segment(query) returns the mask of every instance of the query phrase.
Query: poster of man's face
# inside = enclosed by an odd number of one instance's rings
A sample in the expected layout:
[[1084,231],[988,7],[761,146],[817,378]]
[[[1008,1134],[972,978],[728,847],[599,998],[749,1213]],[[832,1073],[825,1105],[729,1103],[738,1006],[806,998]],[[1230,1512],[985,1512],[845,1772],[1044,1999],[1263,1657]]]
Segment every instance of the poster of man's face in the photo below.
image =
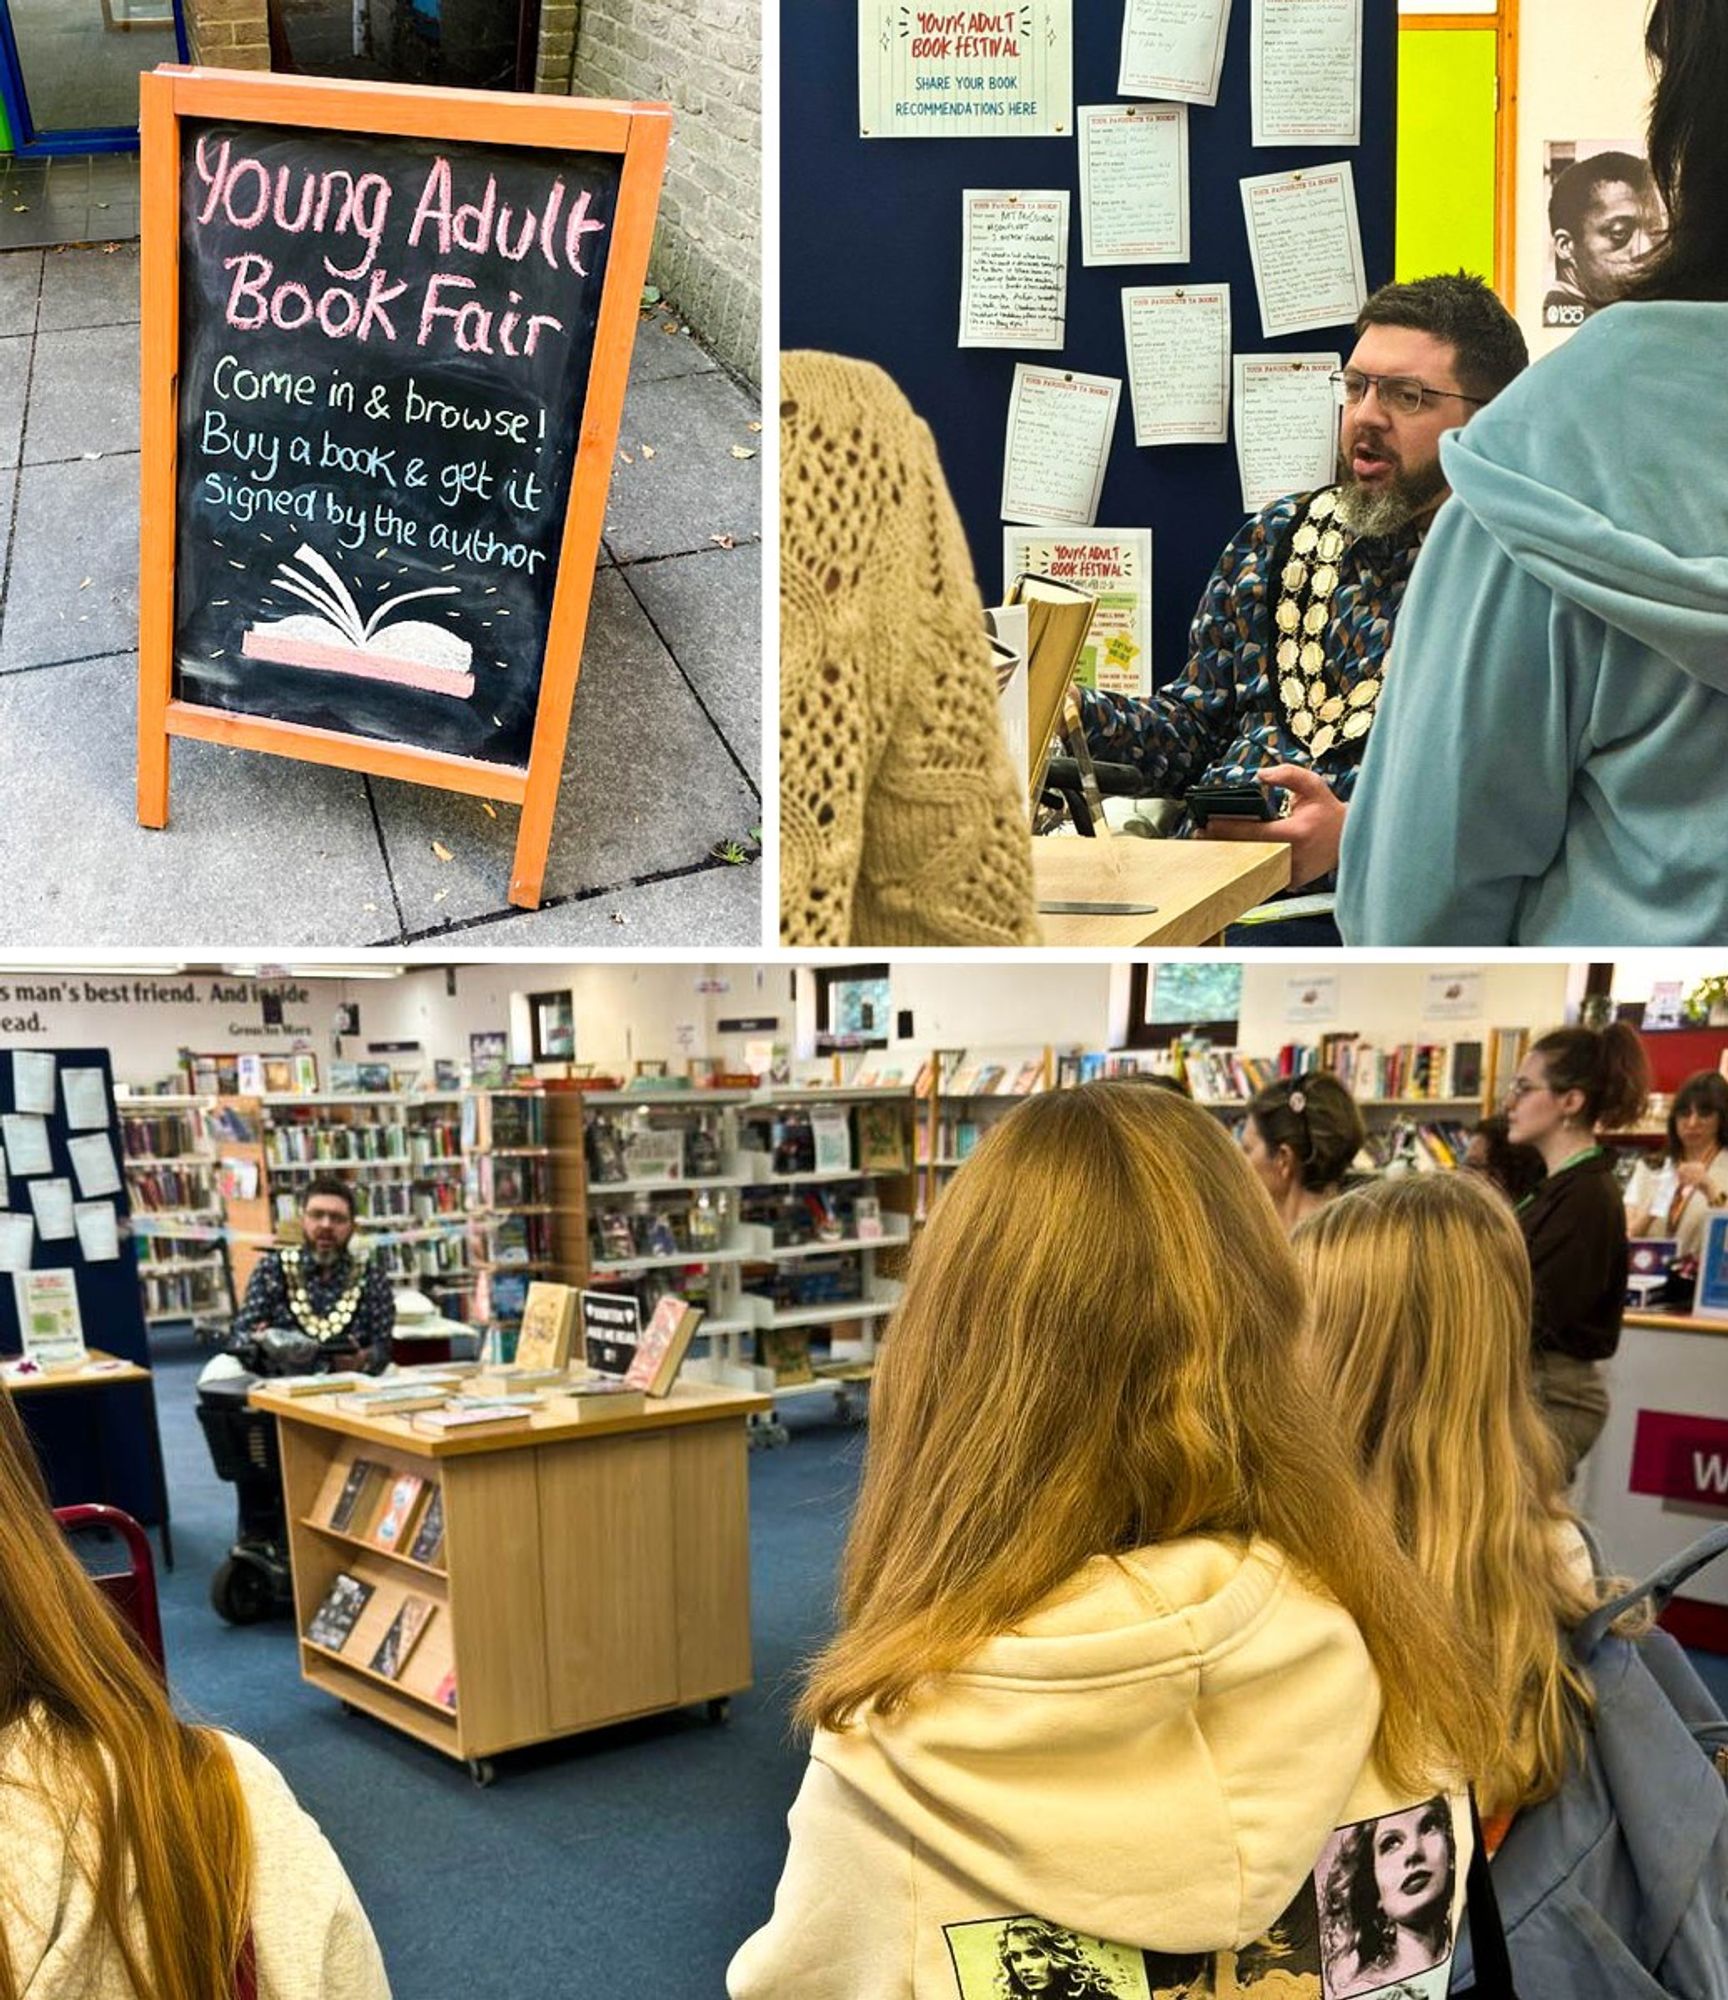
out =
[[1659,240],[1664,224],[1663,210],[1639,142],[1570,140],[1546,142],[1544,152],[1550,232],[1546,292],[1541,319],[1545,328],[1565,332],[1625,294]]

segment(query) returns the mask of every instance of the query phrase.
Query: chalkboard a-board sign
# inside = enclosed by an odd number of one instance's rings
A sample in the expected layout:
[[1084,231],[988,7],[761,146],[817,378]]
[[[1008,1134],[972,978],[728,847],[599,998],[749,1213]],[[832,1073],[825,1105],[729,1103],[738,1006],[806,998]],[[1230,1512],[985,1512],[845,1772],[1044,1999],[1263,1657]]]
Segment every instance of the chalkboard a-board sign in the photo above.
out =
[[144,381],[138,819],[167,824],[170,738],[189,736],[477,794],[522,805],[509,900],[538,904],[670,122],[668,107],[164,67],[141,78]]

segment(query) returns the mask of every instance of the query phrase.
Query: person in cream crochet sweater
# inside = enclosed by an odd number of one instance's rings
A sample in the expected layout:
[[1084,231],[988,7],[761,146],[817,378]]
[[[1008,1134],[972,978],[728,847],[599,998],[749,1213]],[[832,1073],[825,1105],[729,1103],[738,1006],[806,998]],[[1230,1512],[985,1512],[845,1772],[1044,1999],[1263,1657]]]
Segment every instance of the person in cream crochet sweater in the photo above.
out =
[[869,363],[798,351],[782,358],[781,599],[781,933],[789,946],[1037,944],[1026,804],[1007,755],[970,555],[928,430],[887,375]]

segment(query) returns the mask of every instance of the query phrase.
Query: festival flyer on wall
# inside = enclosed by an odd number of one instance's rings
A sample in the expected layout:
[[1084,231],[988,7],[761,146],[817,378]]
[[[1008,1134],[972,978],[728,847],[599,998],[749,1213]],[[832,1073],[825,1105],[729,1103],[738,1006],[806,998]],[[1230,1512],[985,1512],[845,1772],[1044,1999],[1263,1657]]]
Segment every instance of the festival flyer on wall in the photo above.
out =
[[1144,697],[1152,692],[1151,608],[1152,600],[1152,538],[1150,529],[1092,529],[1067,537],[1052,536],[1048,531],[1010,527],[1004,531],[1004,589],[1022,572],[1057,578],[1093,593],[1098,604],[1088,639],[1079,656],[1075,678],[1083,685],[1118,694]]

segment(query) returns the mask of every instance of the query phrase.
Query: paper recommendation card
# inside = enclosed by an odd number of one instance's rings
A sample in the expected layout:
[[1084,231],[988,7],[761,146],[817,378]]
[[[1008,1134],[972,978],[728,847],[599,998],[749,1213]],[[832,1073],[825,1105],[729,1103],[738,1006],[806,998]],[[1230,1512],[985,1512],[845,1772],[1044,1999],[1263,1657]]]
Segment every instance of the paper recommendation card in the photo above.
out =
[[1090,525],[1096,517],[1120,396],[1121,380],[1021,363],[1016,365],[1008,418],[1001,510],[1003,520],[1037,524],[1072,523]]
[[1352,171],[1347,161],[1292,172],[1243,179],[1240,183],[1264,337],[1275,338],[1353,323],[1367,295]]
[[963,195],[963,239],[959,347],[1062,348],[1065,334],[1070,193],[1066,190],[966,190]]

